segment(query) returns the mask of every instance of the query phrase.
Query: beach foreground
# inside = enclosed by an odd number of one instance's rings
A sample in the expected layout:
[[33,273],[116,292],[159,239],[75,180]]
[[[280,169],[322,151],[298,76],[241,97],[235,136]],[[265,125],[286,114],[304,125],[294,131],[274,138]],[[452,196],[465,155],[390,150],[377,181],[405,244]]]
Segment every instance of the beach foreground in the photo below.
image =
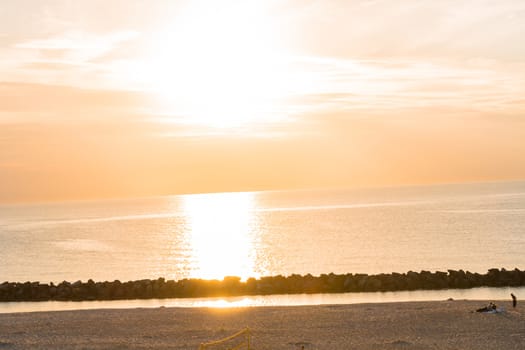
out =
[[259,307],[212,309],[202,308],[171,308],[73,311],[0,314],[0,349],[198,349],[200,343],[226,337],[246,327],[251,328],[253,349],[310,349],[522,349],[525,343],[525,311],[519,306],[514,310],[509,301],[497,302],[498,306],[506,308],[506,312],[495,314],[477,313],[473,310],[485,305],[484,301],[443,301],[439,302],[424,302],[278,307]]

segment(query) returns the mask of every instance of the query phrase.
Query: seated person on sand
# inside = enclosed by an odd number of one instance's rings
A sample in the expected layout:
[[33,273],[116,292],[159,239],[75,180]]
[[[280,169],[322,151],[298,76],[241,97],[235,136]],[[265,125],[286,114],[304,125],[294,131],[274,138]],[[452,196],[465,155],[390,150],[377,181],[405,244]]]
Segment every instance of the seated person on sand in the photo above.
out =
[[497,306],[492,302],[491,301],[488,305],[482,308],[476,310],[476,312],[484,312],[495,311],[497,310]]

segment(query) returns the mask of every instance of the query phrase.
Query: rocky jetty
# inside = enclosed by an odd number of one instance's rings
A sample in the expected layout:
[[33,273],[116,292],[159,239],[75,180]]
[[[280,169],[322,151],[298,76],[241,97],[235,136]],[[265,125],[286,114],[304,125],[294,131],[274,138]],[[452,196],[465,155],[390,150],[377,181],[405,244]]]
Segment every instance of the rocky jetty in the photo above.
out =
[[160,278],[153,280],[148,279],[124,282],[117,280],[111,282],[77,281],[73,283],[64,281],[58,284],[34,282],[5,282],[0,285],[0,301],[47,301],[51,300],[70,301],[140,299],[163,298],[184,298],[253,295],[286,294],[320,293],[370,292],[383,291],[428,290],[470,288],[485,286],[492,287],[525,286],[525,271],[500,269],[491,269],[485,274],[453,270],[432,272],[428,271],[369,275],[365,274],[323,274],[319,276],[299,275],[264,277],[257,279],[251,278],[244,282],[238,277],[226,277],[222,280],[185,279],[177,281]]

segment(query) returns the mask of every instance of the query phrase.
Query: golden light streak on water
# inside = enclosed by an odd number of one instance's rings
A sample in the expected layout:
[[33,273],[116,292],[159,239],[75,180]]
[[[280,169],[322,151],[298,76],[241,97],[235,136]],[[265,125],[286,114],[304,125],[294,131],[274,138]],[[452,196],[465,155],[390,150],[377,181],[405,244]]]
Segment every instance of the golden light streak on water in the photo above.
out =
[[244,279],[251,277],[257,277],[255,270],[255,254],[254,239],[255,235],[254,222],[254,193],[242,192],[244,193],[226,193],[191,195],[184,196],[182,204],[184,214],[187,219],[185,227],[185,240],[189,250],[190,275],[207,279],[221,279],[225,276],[238,276]]

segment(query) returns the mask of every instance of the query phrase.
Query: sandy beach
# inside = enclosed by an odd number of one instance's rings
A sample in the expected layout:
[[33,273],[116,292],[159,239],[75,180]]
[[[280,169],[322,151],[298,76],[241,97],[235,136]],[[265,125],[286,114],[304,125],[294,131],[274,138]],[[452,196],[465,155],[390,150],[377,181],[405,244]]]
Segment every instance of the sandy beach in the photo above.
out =
[[222,338],[234,333],[245,327],[251,328],[253,349],[310,349],[519,349],[523,349],[525,342],[525,311],[519,306],[514,310],[509,301],[497,302],[498,306],[506,308],[506,312],[495,314],[485,314],[473,312],[477,308],[484,305],[484,301],[442,301],[436,302],[379,303],[375,304],[230,308],[220,309],[198,308],[170,308],[72,311],[0,314],[0,349],[197,349],[200,343]]

